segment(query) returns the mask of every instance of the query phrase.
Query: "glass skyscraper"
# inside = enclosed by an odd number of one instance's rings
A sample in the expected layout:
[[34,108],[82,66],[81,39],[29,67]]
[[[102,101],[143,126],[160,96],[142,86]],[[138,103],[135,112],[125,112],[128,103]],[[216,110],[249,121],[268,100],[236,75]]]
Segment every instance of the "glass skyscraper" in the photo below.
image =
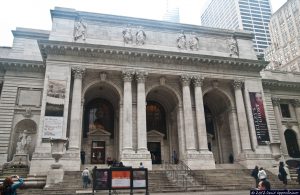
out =
[[253,43],[255,51],[260,58],[263,58],[265,48],[270,44],[269,25],[271,14],[271,9],[269,0],[211,0],[211,1],[207,8],[204,12],[201,17],[201,22],[203,26],[228,29],[238,30],[242,30],[251,31],[254,35]]

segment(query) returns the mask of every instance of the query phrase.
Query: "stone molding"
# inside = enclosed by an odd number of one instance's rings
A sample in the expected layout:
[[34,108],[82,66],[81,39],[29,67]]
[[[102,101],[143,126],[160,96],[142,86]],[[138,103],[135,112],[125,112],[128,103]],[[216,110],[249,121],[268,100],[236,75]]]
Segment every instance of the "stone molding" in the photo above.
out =
[[272,80],[262,80],[263,87],[273,89],[295,89],[300,90],[300,83],[295,83],[282,81]]
[[123,71],[122,72],[122,77],[124,82],[131,82],[135,73],[134,71],[125,70]]
[[297,108],[300,107],[300,100],[298,99],[294,99],[292,100],[291,101],[292,105]]
[[279,106],[280,104],[280,98],[278,97],[271,97],[272,103],[274,106]]
[[72,72],[74,76],[75,79],[82,79],[84,75],[86,69],[84,67],[80,66],[76,66],[72,67]]
[[242,87],[244,82],[240,80],[234,80],[232,84],[235,90],[236,89],[241,89]]
[[39,61],[21,60],[12,59],[8,59],[0,58],[0,70],[8,70],[17,71],[24,72],[22,71],[39,72],[44,72],[46,67],[44,63],[45,62]]
[[193,76],[193,83],[195,87],[202,87],[203,85],[204,77],[200,76],[196,75],[198,76]]

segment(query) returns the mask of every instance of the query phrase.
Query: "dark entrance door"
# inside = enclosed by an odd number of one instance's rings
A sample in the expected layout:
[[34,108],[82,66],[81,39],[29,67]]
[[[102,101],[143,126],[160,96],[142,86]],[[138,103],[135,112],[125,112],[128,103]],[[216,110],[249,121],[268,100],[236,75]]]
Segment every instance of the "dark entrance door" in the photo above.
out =
[[92,141],[91,156],[91,163],[94,164],[105,164],[105,142],[103,141]]
[[160,142],[148,142],[147,145],[149,151],[150,151],[152,162],[152,164],[161,164],[161,147]]

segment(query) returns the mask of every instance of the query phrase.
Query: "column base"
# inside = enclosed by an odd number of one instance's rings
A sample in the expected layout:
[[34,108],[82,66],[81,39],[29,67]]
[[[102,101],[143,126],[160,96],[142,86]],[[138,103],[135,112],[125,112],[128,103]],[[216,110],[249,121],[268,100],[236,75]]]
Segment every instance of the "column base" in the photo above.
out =
[[208,169],[215,169],[215,161],[212,152],[205,150],[199,152],[195,150],[188,150],[186,154],[185,159],[184,161],[187,166],[193,170]]
[[130,166],[134,168],[138,168],[140,164],[140,162],[142,162],[144,166],[144,168],[148,168],[148,170],[152,170],[152,164],[150,152],[147,150],[139,150],[137,153],[132,150],[131,151],[123,150],[121,158],[121,160],[125,167],[126,166]]
[[64,175],[64,171],[61,167],[60,169],[50,169],[47,174],[47,176],[45,188],[47,188],[54,185],[62,182],[63,180]]

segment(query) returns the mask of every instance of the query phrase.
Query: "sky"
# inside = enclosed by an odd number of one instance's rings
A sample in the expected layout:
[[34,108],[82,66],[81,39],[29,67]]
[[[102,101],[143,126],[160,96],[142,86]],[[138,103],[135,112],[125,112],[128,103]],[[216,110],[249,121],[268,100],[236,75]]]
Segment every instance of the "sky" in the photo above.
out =
[[[56,7],[62,7],[73,8],[79,11],[83,11],[108,14],[120,15],[150,19],[161,20],[166,9],[167,4],[165,0],[4,0],[0,7],[0,46],[12,46],[13,38],[11,31],[16,29],[16,27],[20,27],[47,30],[51,30],[51,19],[50,10]],[[183,23],[200,25],[200,20],[201,12],[205,7],[209,0],[169,0],[170,6],[178,5],[180,8],[180,22]],[[274,12],[284,4],[288,0],[270,0],[273,12]]]

